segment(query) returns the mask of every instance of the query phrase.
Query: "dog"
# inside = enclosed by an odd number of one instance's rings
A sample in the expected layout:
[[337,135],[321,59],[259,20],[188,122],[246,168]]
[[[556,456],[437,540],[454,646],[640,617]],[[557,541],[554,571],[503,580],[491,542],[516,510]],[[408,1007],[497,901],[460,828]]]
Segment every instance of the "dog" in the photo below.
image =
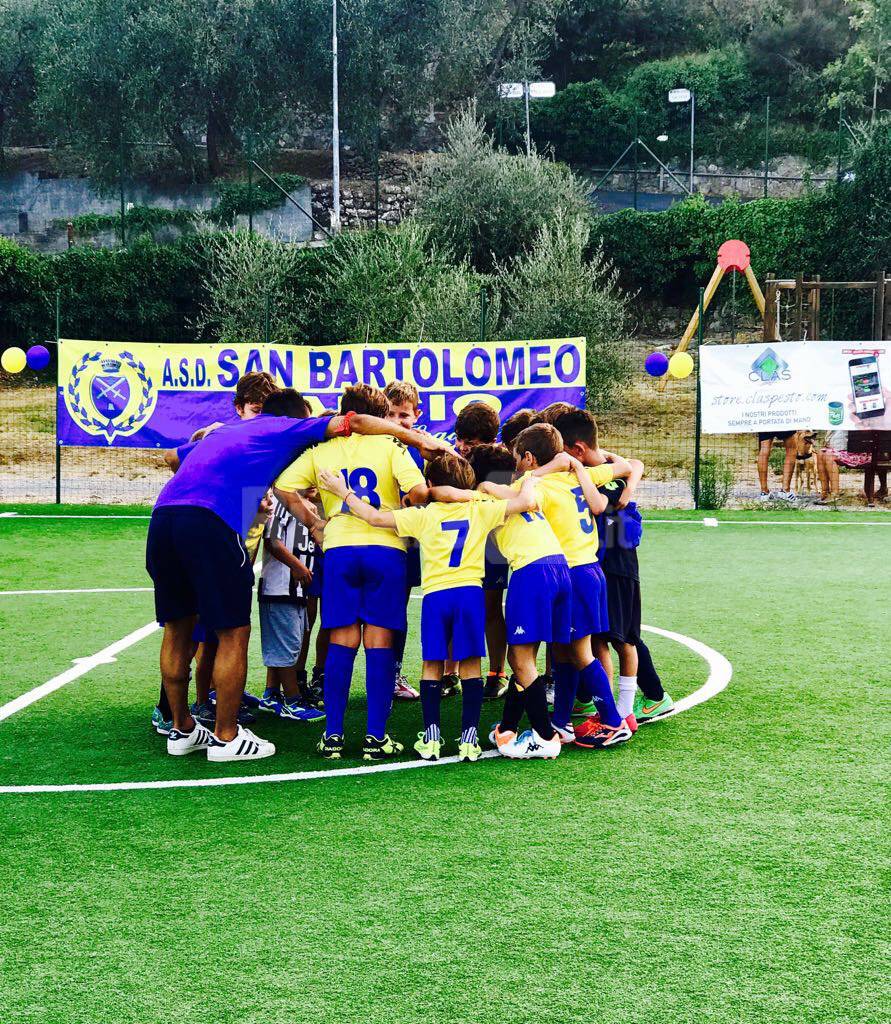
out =
[[793,490],[799,494],[807,491],[813,491],[819,493],[819,483],[817,469],[817,460],[815,448],[816,434],[814,430],[801,430],[796,432],[794,436],[795,450],[795,461]]

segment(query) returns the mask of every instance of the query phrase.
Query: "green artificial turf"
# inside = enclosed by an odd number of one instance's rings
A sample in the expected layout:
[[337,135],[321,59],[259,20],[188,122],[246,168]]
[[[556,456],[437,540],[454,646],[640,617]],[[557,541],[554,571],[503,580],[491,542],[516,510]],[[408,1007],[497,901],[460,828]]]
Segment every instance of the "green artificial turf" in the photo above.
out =
[[[0,794],[0,1021],[18,1024],[154,1024],[166,1021],[277,1024],[569,1022],[872,1022],[886,1019],[884,938],[890,908],[881,873],[887,862],[888,652],[891,527],[859,525],[882,516],[790,512],[780,518],[851,526],[760,526],[777,513],[720,514],[717,529],[700,525],[704,514],[654,514],[645,535],[641,550],[645,622],[699,639],[730,658],[735,672],[727,690],[681,716],[641,729],[631,744],[607,752],[566,751],[557,761],[520,764],[501,761],[275,784],[108,793]],[[235,768],[167,757],[147,721],[157,690],[157,633],[63,688],[0,724],[0,785],[204,778],[331,768],[311,753],[320,728],[262,719],[256,728],[280,747],[275,759]],[[11,700],[152,620],[150,592],[0,597],[0,703]],[[0,590],[143,586],[144,519],[0,519]],[[675,698],[700,687],[709,672],[701,658],[670,640],[650,636],[655,660]],[[364,726],[360,655],[347,727],[354,754]],[[395,708],[392,730],[408,747],[419,727],[419,707]],[[418,601],[414,601],[407,661],[416,674]],[[458,701],[445,704],[446,739],[457,736]],[[249,681],[258,690],[263,674],[255,647]]]

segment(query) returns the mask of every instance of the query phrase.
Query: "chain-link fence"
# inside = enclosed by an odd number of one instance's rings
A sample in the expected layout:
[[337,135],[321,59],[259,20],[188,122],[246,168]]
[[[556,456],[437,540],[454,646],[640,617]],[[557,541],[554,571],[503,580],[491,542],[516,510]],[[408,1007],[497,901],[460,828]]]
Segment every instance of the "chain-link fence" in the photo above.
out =
[[[612,408],[596,410],[602,444],[610,450],[642,459],[648,469],[639,494],[642,506],[652,508],[694,508],[694,478],[698,452],[700,507],[745,507],[759,503],[762,486],[773,492],[782,490],[785,447],[781,440],[774,442],[766,462],[764,482],[759,477],[759,442],[756,434],[696,435],[696,374],[684,380],[650,378],[643,370],[641,354],[650,347],[638,341],[634,345],[636,370]],[[55,447],[55,413],[53,380],[45,373],[38,381],[24,386],[5,374],[0,382],[0,501],[6,502],[151,503],[169,475],[157,450],[112,447]],[[840,468],[840,503],[851,507],[861,504],[865,470]],[[819,474],[804,473],[790,481],[802,502],[814,502],[821,496]],[[811,449],[818,452],[827,438],[818,432]],[[877,484],[881,501],[882,466]]]

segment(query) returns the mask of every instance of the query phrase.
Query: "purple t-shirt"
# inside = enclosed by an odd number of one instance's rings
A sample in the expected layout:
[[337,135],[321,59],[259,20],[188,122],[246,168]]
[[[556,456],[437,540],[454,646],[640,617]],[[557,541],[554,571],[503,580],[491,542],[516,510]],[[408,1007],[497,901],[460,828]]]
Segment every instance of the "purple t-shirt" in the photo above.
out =
[[297,419],[262,414],[252,419],[219,427],[200,441],[184,445],[177,449],[181,466],[162,490],[154,507],[197,506],[210,510],[245,538],[256,515],[260,500],[281,472],[307,448],[324,439],[330,418]]

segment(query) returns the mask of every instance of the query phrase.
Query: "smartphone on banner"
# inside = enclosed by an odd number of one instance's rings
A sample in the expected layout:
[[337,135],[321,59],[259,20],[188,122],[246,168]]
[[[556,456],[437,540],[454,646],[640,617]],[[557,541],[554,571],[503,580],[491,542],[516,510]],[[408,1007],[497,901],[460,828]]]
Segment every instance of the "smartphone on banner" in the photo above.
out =
[[855,414],[863,418],[884,415],[885,408],[877,356],[873,354],[855,358],[848,360]]

